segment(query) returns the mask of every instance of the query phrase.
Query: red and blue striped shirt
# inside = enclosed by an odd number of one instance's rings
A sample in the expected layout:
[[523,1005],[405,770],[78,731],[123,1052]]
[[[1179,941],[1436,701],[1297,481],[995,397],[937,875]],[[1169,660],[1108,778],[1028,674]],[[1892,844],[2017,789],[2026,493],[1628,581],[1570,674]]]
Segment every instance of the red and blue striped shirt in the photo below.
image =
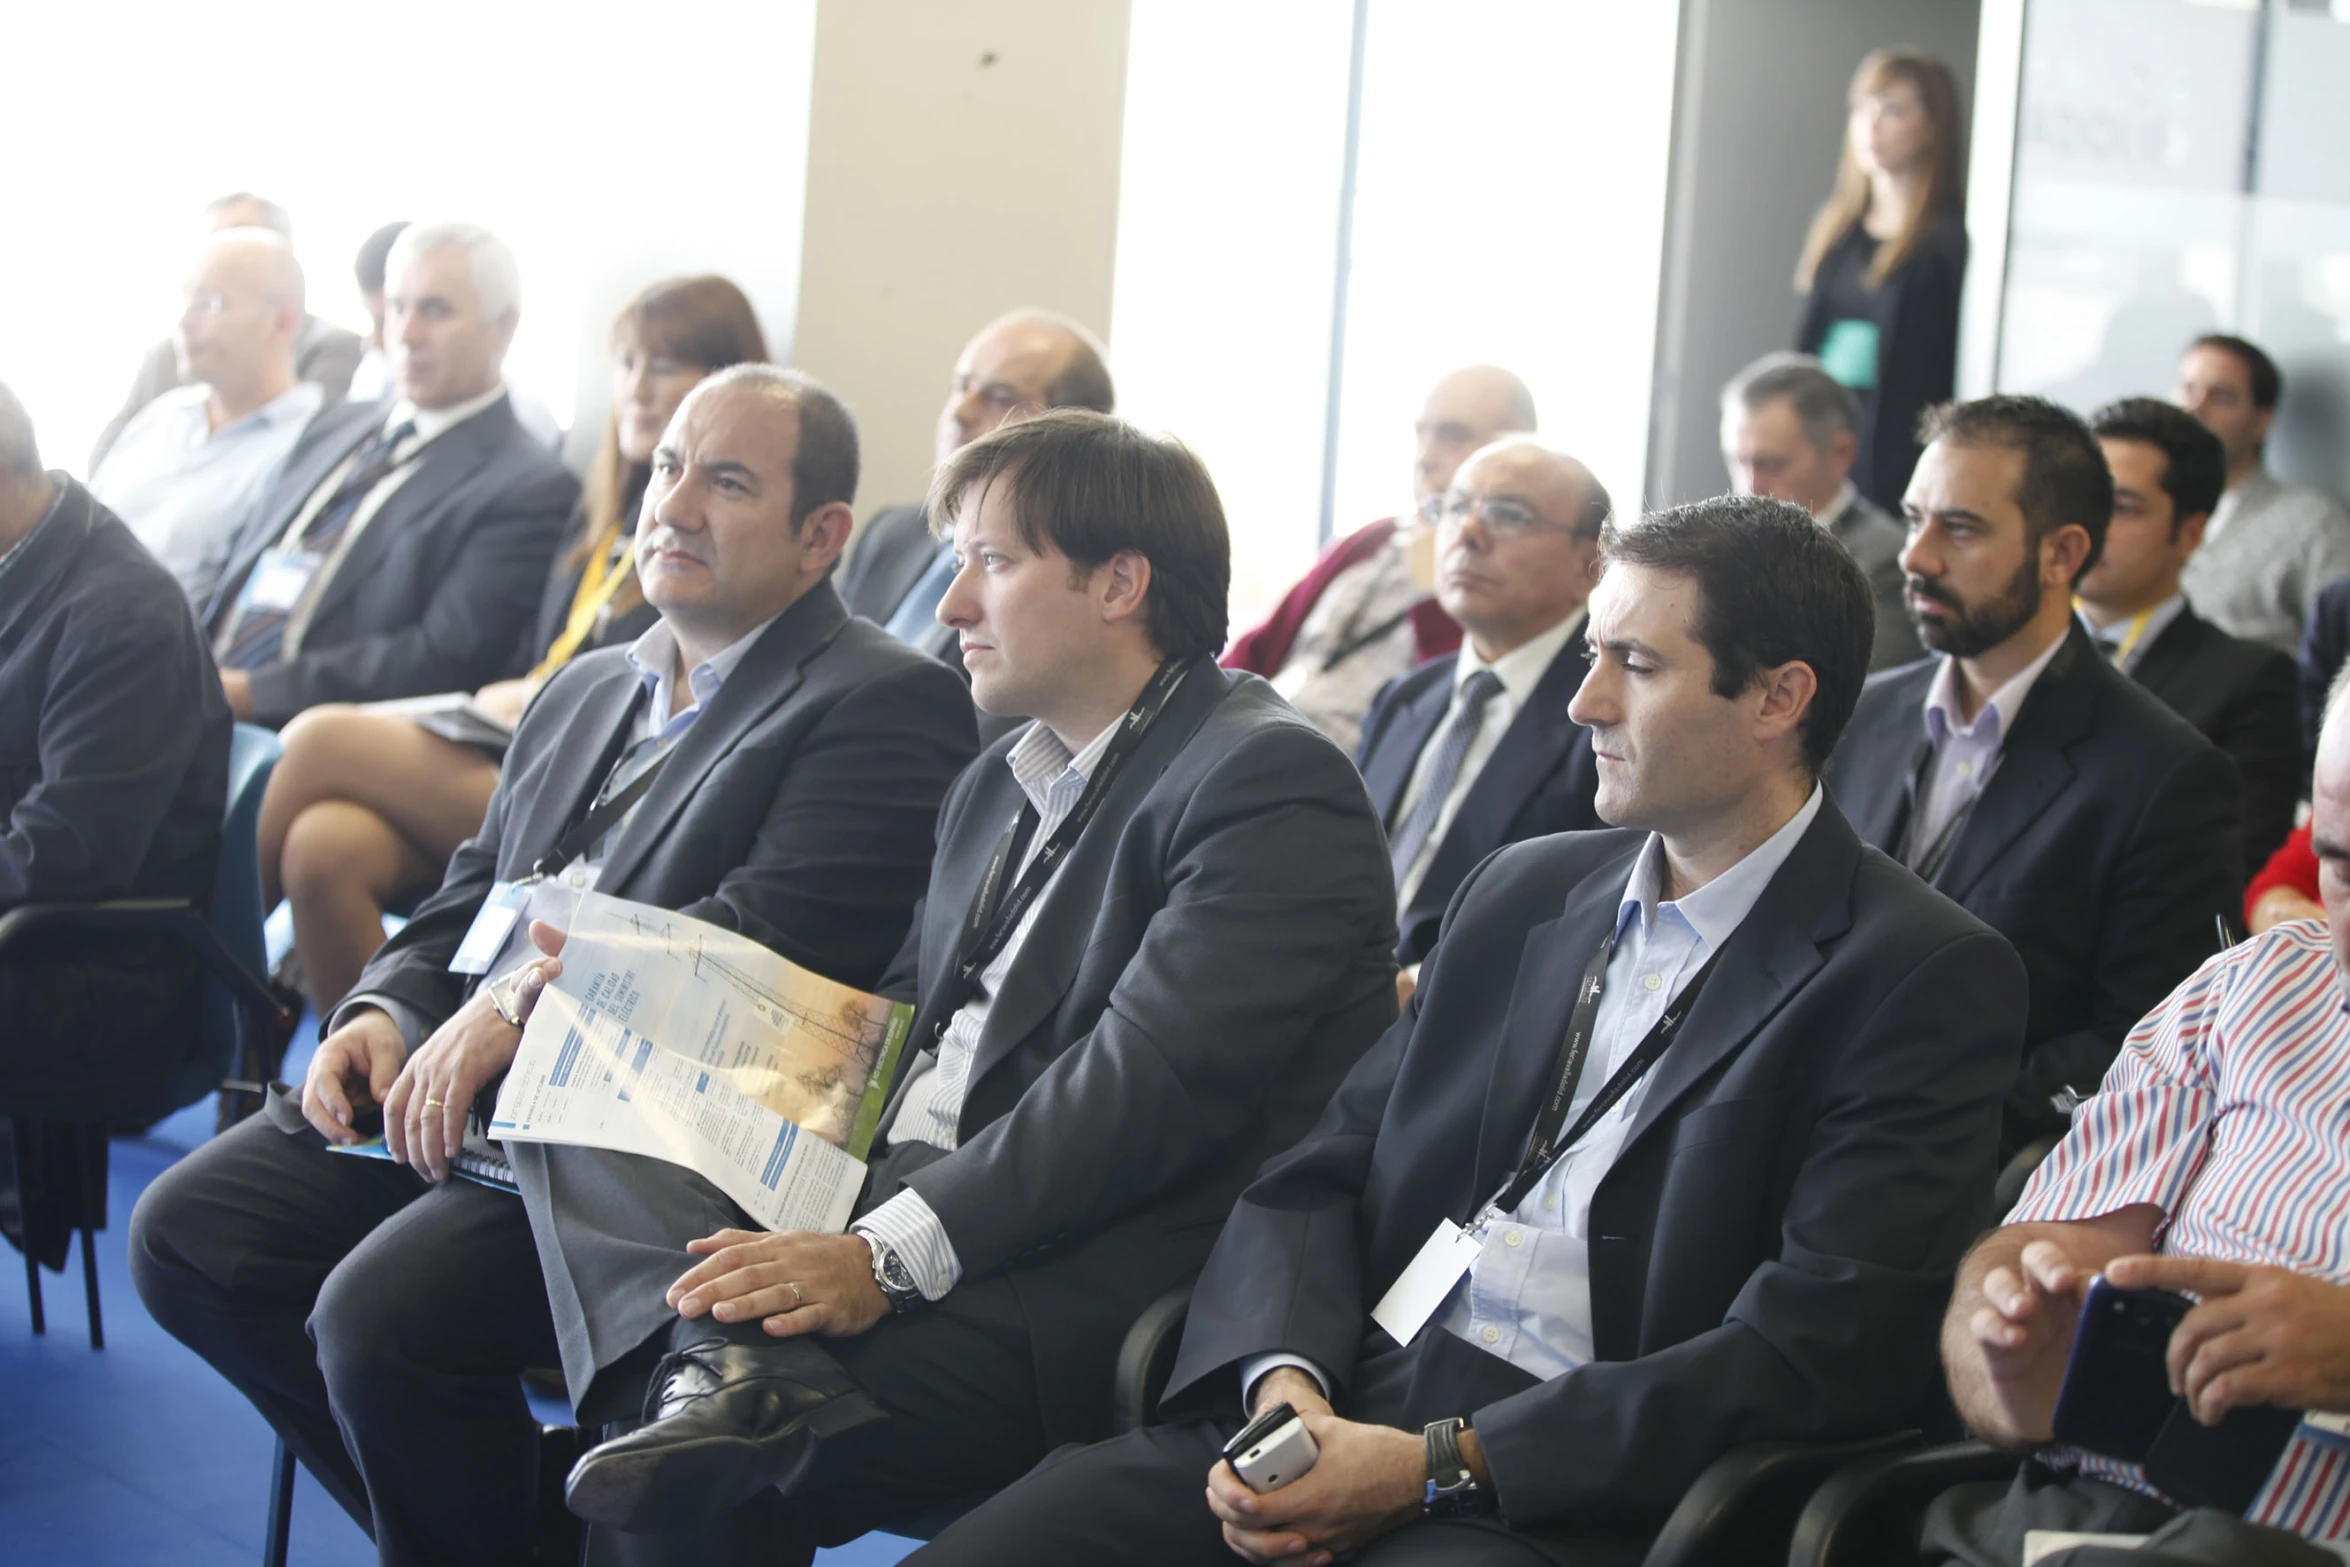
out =
[[[2281,1267],[2339,1284],[2350,1284],[2350,1015],[2324,925],[2291,921],[2209,960],[2133,1030],[2097,1094],[2079,1105],[2070,1132],[2031,1180],[2008,1222],[2085,1221],[2134,1204],[2155,1204],[2165,1216],[2155,1236],[2158,1251]],[[2296,1436],[2247,1517],[2315,1540],[2350,1538],[2350,1453],[2312,1438],[2305,1429]],[[2043,1455],[2059,1466],[2152,1493],[2137,1467],[2058,1447]]]

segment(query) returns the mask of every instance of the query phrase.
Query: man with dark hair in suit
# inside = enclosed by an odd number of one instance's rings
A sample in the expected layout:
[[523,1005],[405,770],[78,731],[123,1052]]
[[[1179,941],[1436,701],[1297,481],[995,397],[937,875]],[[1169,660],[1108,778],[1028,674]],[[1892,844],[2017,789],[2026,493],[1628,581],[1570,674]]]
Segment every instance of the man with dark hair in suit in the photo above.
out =
[[1398,958],[1408,971],[1426,957],[1452,894],[1473,867],[1505,842],[1601,825],[1592,807],[1597,778],[1588,731],[1568,717],[1568,706],[1584,675],[1583,609],[1598,573],[1598,535],[1611,510],[1607,492],[1579,461],[1522,436],[1486,446],[1461,466],[1445,496],[1436,537],[1437,600],[1466,633],[1461,652],[1430,661],[1385,687],[1370,709],[1357,759],[1387,829],[1400,909]]
[[534,603],[579,497],[578,480],[519,425],[501,373],[519,316],[519,282],[511,252],[489,232],[465,223],[412,225],[395,242],[390,261],[386,343],[399,396],[389,405],[347,405],[318,416],[238,531],[205,616],[229,701],[239,717],[275,727],[320,702],[357,702],[475,688],[514,671],[515,607]]
[[2296,663],[2273,647],[2231,636],[2197,614],[2181,587],[2181,573],[2196,551],[2225,480],[2225,457],[2220,441],[2184,409],[2150,398],[2130,398],[2101,408],[2089,419],[2114,480],[2114,513],[2097,561],[2079,580],[2075,594],[2081,616],[2111,663],[2165,702],[2235,761],[2243,787],[2241,810],[2247,876],[2257,872],[2290,832],[2304,776]]
[[2009,939],[2023,959],[2033,986],[2024,1060],[2008,1096],[2003,1150],[2063,1131],[2076,1099],[2092,1093],[2128,1030],[2217,946],[2215,921],[2238,914],[2244,871],[2235,766],[2160,701],[2115,670],[2071,612],[2070,591],[2099,555],[2114,506],[2114,479],[2087,425],[2042,398],[1998,396],[1930,409],[1921,429],[1927,443],[1904,499],[1910,534],[1902,557],[1912,614],[1937,658],[1872,676],[1826,778],[1858,832]]
[[[204,907],[211,897],[225,796],[231,721],[207,652],[179,586],[118,519],[70,477],[43,469],[31,423],[12,391],[0,384],[0,740],[0,915],[23,905],[131,897],[180,898]],[[94,1092],[149,1077],[184,1057],[201,972],[192,954],[165,937],[107,935],[102,957],[84,933],[70,939],[38,935],[11,945],[0,978],[0,1191],[14,1193],[17,1171],[8,1121],[74,1115]],[[48,1233],[23,1236],[10,1200],[0,1215],[27,1253],[60,1267],[80,1203],[79,1130],[22,1150],[37,1179],[54,1172]],[[103,1224],[103,1184],[94,1193],[93,1224]]]
[[[1178,1420],[1051,1461],[950,1528],[914,1560],[939,1564],[1277,1562],[1614,1564],[1640,1561],[1664,1516],[1712,1459],[1737,1442],[1887,1431],[1912,1420],[1934,1374],[1934,1326],[1959,1257],[1986,1215],[1999,1103],[2021,1034],[2026,978],[2003,941],[1856,839],[1815,779],[1865,678],[1873,617],[1862,571],[1798,506],[1724,497],[1607,528],[1607,571],[1589,601],[1594,668],[1573,703],[1599,757],[1599,814],[1625,831],[1561,834],[1503,848],[1464,883],[1407,1013],[1347,1080],[1308,1139],[1272,1162],[1242,1196],[1197,1286],[1168,1398]],[[1293,1483],[1258,1494],[1218,1454],[1244,1418],[1286,1402],[1300,1412],[1320,1455]]]
[[[1020,412],[1062,407],[1114,412],[1115,391],[1102,342],[1080,323],[1056,312],[1025,307],[990,322],[962,349],[936,427],[936,459],[943,466],[957,451]],[[890,506],[867,520],[839,574],[839,590],[852,611],[881,624],[895,636],[961,669],[955,634],[937,619],[936,610],[954,573],[952,542],[937,535],[921,504]]]
[[[662,617],[633,644],[580,655],[555,674],[523,716],[481,830],[328,1022],[298,1104],[288,1097],[185,1159],[149,1188],[132,1220],[131,1268],[149,1312],[242,1390],[392,1563],[511,1563],[530,1559],[541,1449],[517,1373],[559,1361],[585,1422],[630,1413],[669,1329],[658,1291],[688,1262],[685,1239],[744,1217],[711,1187],[660,1161],[581,1147],[517,1144],[508,1149],[522,1197],[447,1177],[477,1095],[512,1062],[535,978],[528,926],[549,946],[584,888],[667,908],[734,930],[831,980],[870,989],[899,945],[926,873],[937,804],[976,748],[966,695],[948,672],[848,614],[827,580],[851,525],[858,450],[847,409],[807,376],[766,366],[734,366],[691,391],[656,450],[635,551],[639,581]],[[527,898],[488,964],[453,964],[483,909]],[[393,1162],[333,1155],[378,1105]]]
[[752,1234],[738,1225],[693,1243],[703,1260],[668,1286],[675,1351],[654,1371],[647,1423],[586,1455],[567,1486],[575,1512],[638,1535],[645,1560],[803,1562],[825,1544],[1019,1477],[1054,1445],[1104,1435],[1120,1341],[1148,1303],[1194,1276],[1236,1194],[1266,1157],[1298,1136],[1393,1015],[1393,899],[1378,824],[1348,759],[1256,679],[1218,671],[1230,564],[1223,512],[1205,468],[1179,445],[1094,413],[1062,410],[1007,424],[956,453],[934,482],[929,514],[951,529],[959,569],[938,610],[956,632],[982,708],[1034,719],[963,774],[942,810],[929,893],[884,990],[916,1004],[916,1056],[889,1104],[850,1235]]

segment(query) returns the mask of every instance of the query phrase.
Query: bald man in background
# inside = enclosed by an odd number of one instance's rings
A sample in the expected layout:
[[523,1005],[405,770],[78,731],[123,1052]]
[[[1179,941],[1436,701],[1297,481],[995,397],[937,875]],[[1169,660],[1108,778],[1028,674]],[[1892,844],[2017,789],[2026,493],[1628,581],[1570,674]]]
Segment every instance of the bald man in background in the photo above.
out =
[[91,490],[175,577],[193,604],[206,603],[217,585],[237,526],[326,400],[322,387],[299,378],[295,350],[305,317],[303,273],[282,236],[267,228],[247,227],[215,232],[202,247],[183,288],[184,308],[171,340],[180,384],[162,393],[131,417],[90,479]]
[[[936,457],[940,463],[1020,411],[1067,407],[1114,413],[1114,386],[1101,340],[1074,319],[1048,310],[1024,307],[991,321],[966,345],[956,363],[936,428]],[[952,543],[934,535],[921,504],[901,504],[877,512],[863,526],[835,584],[851,611],[879,624],[906,643],[943,660],[963,674],[956,631],[939,623],[936,612],[955,571]]]
[[[294,343],[297,377],[319,385],[329,405],[343,400],[364,349],[359,335],[305,311]],[[147,350],[126,400],[99,435],[88,461],[92,474],[102,465],[129,422],[150,402],[189,379],[180,369],[175,340],[167,337]],[[260,228],[276,233],[291,249],[291,220],[283,206],[242,190],[215,199],[204,208],[204,226],[207,232]]]
[[[1386,683],[1426,660],[1458,649],[1462,631],[1435,598],[1429,564],[1414,561],[1414,545],[1430,536],[1408,516],[1378,520],[1332,544],[1261,625],[1237,637],[1220,662],[1267,677],[1300,712],[1350,752],[1358,746],[1369,703]],[[1502,435],[1532,432],[1537,417],[1531,394],[1517,375],[1481,364],[1450,372],[1430,392],[1415,426],[1417,446],[1413,475],[1416,508],[1428,523],[1464,460]]]

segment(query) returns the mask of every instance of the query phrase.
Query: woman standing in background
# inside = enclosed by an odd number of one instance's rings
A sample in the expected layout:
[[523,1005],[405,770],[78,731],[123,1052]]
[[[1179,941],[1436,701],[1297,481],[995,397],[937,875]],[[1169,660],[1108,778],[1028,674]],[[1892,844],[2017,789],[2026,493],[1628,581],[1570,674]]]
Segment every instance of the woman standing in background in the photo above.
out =
[[1921,410],[1953,395],[1959,302],[1967,249],[1963,218],[1964,131],[1954,78],[1942,63],[1916,50],[1888,47],[1863,59],[1850,86],[1847,133],[1834,190],[1813,221],[1794,279],[1804,298],[1796,348],[1818,357],[1831,375],[1859,395],[1863,417],[1852,481],[1872,501],[1897,515],[1919,451],[1915,430]]

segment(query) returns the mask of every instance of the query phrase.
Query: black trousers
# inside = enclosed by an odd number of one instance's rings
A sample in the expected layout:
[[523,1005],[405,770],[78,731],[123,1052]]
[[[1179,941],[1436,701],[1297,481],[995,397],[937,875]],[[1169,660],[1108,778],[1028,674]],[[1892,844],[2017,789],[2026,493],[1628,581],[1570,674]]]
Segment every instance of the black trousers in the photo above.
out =
[[2027,1533],[2035,1530],[2151,1536],[2140,1548],[2081,1547],[2056,1554],[2050,1561],[2071,1567],[2326,1567],[2338,1559],[2283,1531],[2247,1524],[2241,1518],[2207,1509],[2183,1512],[2157,1499],[2098,1479],[2062,1474],[2028,1461],[2012,1485],[1981,1484],[1958,1487],[1937,1498],[1927,1514],[1921,1545],[1921,1560],[1936,1567],[2010,1567],[2020,1560]]
[[[434,1188],[401,1166],[328,1152],[285,1100],[208,1144],[153,1183],[133,1215],[129,1249],[134,1280],[152,1315],[244,1392],[334,1496],[373,1535],[384,1563],[509,1563],[529,1559],[538,1435],[517,1381],[520,1370],[556,1363],[556,1343],[537,1252],[521,1200],[459,1180]],[[889,1319],[857,1339],[771,1342],[752,1324],[685,1323],[607,1370],[590,1390],[581,1417],[591,1424],[632,1417],[662,1352],[714,1334],[773,1344],[779,1356],[830,1355],[894,1416],[825,1461],[793,1500],[767,1495],[687,1536],[633,1536],[591,1529],[586,1560],[600,1564],[805,1562],[817,1547],[1014,1480],[1045,1452],[1027,1326],[1009,1286],[985,1279],[961,1286],[936,1307]]]

